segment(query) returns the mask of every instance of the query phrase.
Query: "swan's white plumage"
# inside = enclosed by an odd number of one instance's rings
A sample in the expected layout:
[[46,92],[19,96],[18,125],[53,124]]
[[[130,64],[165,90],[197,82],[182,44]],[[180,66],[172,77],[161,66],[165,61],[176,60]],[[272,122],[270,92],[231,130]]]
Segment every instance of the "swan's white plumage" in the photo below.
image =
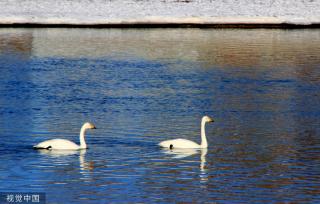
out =
[[212,121],[214,120],[207,116],[204,116],[201,121],[201,143],[200,145],[192,141],[185,139],[176,139],[163,141],[158,144],[160,146],[166,148],[171,148],[169,149],[178,148],[207,148],[208,146],[206,137],[205,132],[205,124],[208,122],[214,122]]
[[95,127],[93,124],[89,123],[85,123],[82,127],[80,133],[80,138],[79,136],[80,141],[80,145],[78,145],[71,141],[64,139],[53,139],[42,142],[34,146],[35,149],[44,149],[63,150],[75,150],[86,149],[87,147],[84,137],[85,137],[85,131],[88,129],[95,129]]
[[170,144],[171,146],[172,144],[173,148],[201,148],[200,145],[192,141],[185,139],[175,139],[171,140],[167,140],[159,143],[160,146],[166,148],[170,148]]
[[33,147],[36,147],[34,148],[55,149],[63,149],[67,150],[70,149],[74,150],[75,149],[79,149],[80,147],[80,146],[71,141],[63,139],[51,139],[53,140],[48,140],[40,143]]

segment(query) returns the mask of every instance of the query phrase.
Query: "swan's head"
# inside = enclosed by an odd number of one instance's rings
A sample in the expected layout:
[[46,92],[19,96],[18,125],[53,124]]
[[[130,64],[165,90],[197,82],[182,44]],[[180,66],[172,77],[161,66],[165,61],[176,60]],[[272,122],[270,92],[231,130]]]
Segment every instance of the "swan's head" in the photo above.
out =
[[96,129],[95,125],[91,123],[87,122],[83,124],[82,129]]
[[202,121],[205,122],[214,122],[214,121],[211,117],[207,116],[203,116]]

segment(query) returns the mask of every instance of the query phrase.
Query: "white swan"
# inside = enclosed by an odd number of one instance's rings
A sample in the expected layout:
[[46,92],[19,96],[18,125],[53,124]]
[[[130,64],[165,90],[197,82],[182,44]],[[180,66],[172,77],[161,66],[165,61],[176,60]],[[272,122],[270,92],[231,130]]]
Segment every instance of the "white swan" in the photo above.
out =
[[63,139],[55,139],[44,141],[32,147],[35,149],[39,149],[66,150],[75,150],[86,149],[87,147],[84,136],[85,136],[85,131],[88,129],[96,129],[96,128],[93,124],[86,122],[88,123],[83,124],[83,125],[80,132],[80,146],[71,141]]
[[208,122],[213,122],[213,118],[212,120],[209,116],[204,116],[202,117],[201,126],[201,143],[200,145],[192,141],[184,139],[176,139],[163,141],[158,144],[160,146],[166,148],[171,148],[169,149],[178,148],[207,148],[208,146],[208,145],[205,133],[205,124]]

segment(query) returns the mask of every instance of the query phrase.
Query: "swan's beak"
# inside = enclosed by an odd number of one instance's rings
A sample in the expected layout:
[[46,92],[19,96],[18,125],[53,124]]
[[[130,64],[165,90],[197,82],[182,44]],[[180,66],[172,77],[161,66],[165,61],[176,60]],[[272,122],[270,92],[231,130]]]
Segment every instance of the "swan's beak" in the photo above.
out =
[[96,126],[93,126],[92,130],[93,129],[97,129]]
[[210,117],[209,122],[213,122],[215,121],[211,118]]

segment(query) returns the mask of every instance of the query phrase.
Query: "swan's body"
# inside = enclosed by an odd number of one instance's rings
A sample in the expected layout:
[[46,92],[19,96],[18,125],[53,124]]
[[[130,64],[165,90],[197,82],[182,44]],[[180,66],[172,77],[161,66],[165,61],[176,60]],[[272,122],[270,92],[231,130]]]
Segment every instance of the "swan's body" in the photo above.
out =
[[80,145],[78,145],[71,141],[63,139],[54,139],[45,141],[38,144],[34,146],[34,149],[44,149],[63,150],[75,150],[86,149],[87,147],[84,137],[85,137],[85,131],[88,129],[95,129],[95,127],[93,124],[89,123],[85,123],[82,127],[80,133]]
[[[190,140],[184,139],[180,139],[180,138],[178,139],[168,140],[160,142],[159,145],[162,147],[171,148],[169,149],[176,148],[201,148],[201,145],[198,144]],[[172,145],[171,147],[169,146]]]
[[169,149],[178,148],[196,148],[198,149],[203,148],[207,148],[208,146],[208,145],[205,132],[205,124],[208,122],[213,122],[213,121],[210,117],[206,116],[205,115],[202,119],[201,124],[201,143],[200,145],[192,141],[185,139],[176,139],[163,141],[159,143],[159,146],[166,148],[171,148]]

